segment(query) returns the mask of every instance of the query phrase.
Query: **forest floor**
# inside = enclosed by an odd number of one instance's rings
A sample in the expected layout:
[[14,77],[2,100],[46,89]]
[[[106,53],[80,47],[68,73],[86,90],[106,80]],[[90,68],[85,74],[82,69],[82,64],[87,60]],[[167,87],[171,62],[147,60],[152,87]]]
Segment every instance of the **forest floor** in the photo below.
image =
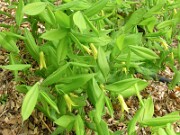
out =
[[[15,88],[16,83],[13,79],[13,74],[9,71],[0,69],[0,134],[5,135],[47,135],[51,133],[55,129],[55,125],[46,118],[42,113],[35,110],[31,116],[28,120],[22,123],[22,119],[20,113],[21,109],[21,105],[23,100],[24,95],[17,92]],[[155,108],[154,107],[155,112],[154,116],[163,116],[168,113],[175,111],[180,110],[180,89],[178,86],[173,90],[168,89],[168,84],[159,81],[149,80],[149,85],[141,94],[143,98],[152,97],[154,102]],[[127,131],[127,126],[126,122],[121,122],[116,124],[120,117],[120,107],[115,107],[114,105],[115,113],[116,118],[112,119],[104,117],[108,123],[109,127],[113,130],[122,130]],[[138,108],[138,98],[134,96],[127,99],[126,98],[126,102],[129,108],[129,113],[125,113],[125,121],[130,120],[133,116]],[[7,65],[9,62],[9,53],[4,50],[5,49],[0,48],[0,65]],[[5,11],[13,16],[16,15],[14,11],[8,9],[8,4],[2,0],[0,0],[0,10]],[[0,14],[0,23],[5,24],[14,24],[14,18],[10,18],[6,16]],[[159,74],[167,78],[172,79],[173,73],[168,67],[163,71],[159,73]],[[141,129],[137,127],[137,131],[138,135],[150,135],[149,128],[141,128]],[[174,123],[174,128],[176,132],[180,132],[180,122]],[[4,27],[0,27],[0,32],[4,30]],[[32,78],[26,81],[32,81]]]

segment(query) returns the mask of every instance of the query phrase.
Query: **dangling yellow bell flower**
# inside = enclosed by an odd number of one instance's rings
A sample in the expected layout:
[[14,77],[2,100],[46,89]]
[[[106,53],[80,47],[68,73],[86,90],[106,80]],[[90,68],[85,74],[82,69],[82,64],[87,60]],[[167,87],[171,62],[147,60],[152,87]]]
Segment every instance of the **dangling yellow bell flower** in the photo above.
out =
[[82,44],[83,49],[89,54],[93,53],[92,52],[87,46],[83,45]]
[[126,104],[122,95],[119,94],[118,97],[119,102],[121,106],[121,110],[123,113],[125,109],[126,112],[130,112],[127,110],[129,109]]
[[39,66],[40,70],[44,68],[48,68],[46,66],[44,54],[42,51],[39,53],[40,57],[40,65]]
[[76,105],[71,99],[68,94],[65,94],[64,97],[65,100],[68,108],[71,113],[72,110],[72,106],[76,106]]
[[92,50],[92,53],[94,57],[94,59],[97,59],[98,55],[98,52],[96,48],[93,43],[90,43],[90,46]]

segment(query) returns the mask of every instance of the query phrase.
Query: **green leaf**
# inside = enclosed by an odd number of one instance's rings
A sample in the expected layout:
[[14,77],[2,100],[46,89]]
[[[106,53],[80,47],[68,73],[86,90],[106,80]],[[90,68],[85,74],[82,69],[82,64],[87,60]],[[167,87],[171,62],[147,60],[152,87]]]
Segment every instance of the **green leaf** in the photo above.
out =
[[130,30],[135,26],[142,20],[144,15],[146,12],[147,11],[143,8],[139,8],[139,9],[133,12],[128,20],[125,25],[125,32],[128,32]]
[[63,27],[66,28],[70,28],[70,17],[68,15],[61,11],[57,11],[56,13],[55,11],[55,16],[58,24]]
[[101,47],[99,47],[98,52],[98,58],[97,62],[98,60],[98,65],[105,79],[107,79],[107,77],[110,71],[110,69],[109,65],[107,61],[106,55],[104,51]]
[[5,49],[10,52],[19,53],[19,50],[16,44],[16,40],[10,36],[8,36],[4,33],[0,32],[0,45]]
[[88,26],[89,24],[89,26],[92,30],[95,34],[96,33],[97,36],[99,36],[99,31],[98,30],[88,18],[85,14],[84,17],[84,18],[87,24]]
[[163,128],[159,128],[158,130],[158,134],[161,135],[168,135],[164,129]]
[[39,61],[39,46],[37,46],[35,41],[34,38],[31,33],[28,29],[23,29],[25,30],[25,34],[24,32],[26,38],[25,42],[27,43],[25,45],[28,51],[31,55],[36,61]]
[[125,34],[122,34],[118,36],[116,40],[116,44],[121,52],[125,46],[124,44]]
[[84,135],[85,131],[84,123],[80,115],[78,114],[76,117],[75,123],[75,127],[76,135]]
[[16,13],[15,19],[18,26],[20,26],[23,19],[23,12],[24,4],[23,0],[19,0],[17,8]]
[[39,92],[39,82],[38,82],[29,90],[24,98],[21,110],[21,113],[23,121],[24,121],[29,118],[29,117],[34,109],[35,106],[38,98]]
[[66,129],[67,128],[72,124],[74,123],[75,119],[75,117],[73,116],[68,115],[64,115],[62,116],[58,119],[53,122],[57,124],[57,125],[62,127]]
[[89,81],[88,86],[87,92],[88,96],[88,98],[94,106],[95,106],[95,105],[98,101],[101,93],[102,91],[99,87],[99,85],[98,85],[96,80],[93,78],[91,78],[93,79]]
[[129,123],[128,124],[128,129],[127,127],[128,133],[130,135],[135,135],[136,129],[135,130],[136,124],[139,120],[139,119],[141,116],[143,112],[143,107],[141,107],[136,113],[132,119],[132,121],[131,119]]
[[180,71],[176,71],[173,77],[173,79],[171,83],[171,87],[174,88],[176,85],[177,84],[180,82]]
[[140,122],[141,124],[149,126],[154,126],[152,127],[157,126],[163,126],[169,123],[172,123],[177,121],[180,120],[180,118],[179,113],[174,113],[176,114],[172,113],[167,115],[166,116],[154,118],[144,120]]
[[56,89],[61,90],[65,93],[67,93],[77,89],[81,87],[86,84],[89,80],[93,78],[95,74],[80,74],[82,75],[77,75],[69,77],[63,78],[61,80],[66,83],[62,84],[56,85]]
[[108,0],[98,0],[98,1],[94,3],[91,7],[85,10],[84,13],[87,17],[90,17],[96,14],[102,10],[106,5],[108,2]]
[[[127,89],[122,91],[116,92],[116,93],[120,94],[125,98],[135,95],[137,95],[137,94],[148,86],[148,83],[147,82],[143,80],[139,80],[139,81],[131,86]],[[134,85],[135,86],[136,85],[138,89],[135,89]]]
[[31,3],[24,6],[23,11],[25,14],[30,15],[35,15],[39,14],[44,11],[46,7],[46,3],[44,2],[33,2],[35,3]]
[[100,96],[99,95],[99,100],[97,102],[95,106],[96,108],[96,112],[98,124],[101,120],[102,114],[104,108],[105,100],[105,96],[103,92],[102,92]]
[[68,51],[68,49],[70,45],[70,41],[68,37],[66,37],[62,39],[59,43],[57,47],[57,57],[58,63],[59,63],[65,59]]
[[85,29],[86,30],[87,29],[86,22],[84,18],[84,17],[80,11],[76,11],[78,12],[74,13],[73,18],[74,24],[80,29],[81,33],[83,33]]
[[167,124],[167,125],[165,129],[168,134],[169,135],[177,135],[174,130],[172,125],[171,124]]
[[56,110],[57,113],[60,113],[58,108],[56,104],[50,97],[46,92],[42,91],[40,91],[41,96],[42,96],[49,105],[55,110]]
[[61,75],[64,71],[65,70],[66,70],[69,65],[70,64],[65,64],[64,66],[60,67],[45,79],[42,83],[42,85],[46,86],[51,85],[57,82],[58,82],[61,77]]
[[72,0],[74,1],[70,1],[66,3],[64,3],[59,5],[56,10],[62,10],[60,11],[65,10],[70,10],[68,9],[72,10],[76,10],[74,11],[78,10],[82,10],[87,9],[91,6],[91,3],[89,1],[85,0]]
[[14,71],[22,70],[25,70],[31,67],[31,65],[29,64],[12,64],[14,65],[0,66],[0,68],[11,70]]
[[138,46],[129,45],[129,47],[131,50],[133,52],[139,56],[146,59],[150,60],[154,59],[158,59],[159,57],[155,52],[149,49],[144,47]]
[[110,84],[105,86],[106,89],[113,92],[121,92],[131,87],[133,86],[131,85],[133,85],[139,81],[140,81],[140,79],[132,78],[128,79],[126,79]]
[[65,29],[54,29],[47,31],[41,35],[41,38],[52,41],[55,41],[63,39],[67,34],[67,30]]
[[105,102],[108,109],[108,111],[111,116],[112,118],[114,113],[113,107],[111,101],[111,99],[107,96],[105,96]]
[[142,121],[148,119],[152,118],[154,113],[154,106],[152,97],[150,97],[144,101],[144,108],[143,112],[144,111],[142,116],[142,118],[143,116]]

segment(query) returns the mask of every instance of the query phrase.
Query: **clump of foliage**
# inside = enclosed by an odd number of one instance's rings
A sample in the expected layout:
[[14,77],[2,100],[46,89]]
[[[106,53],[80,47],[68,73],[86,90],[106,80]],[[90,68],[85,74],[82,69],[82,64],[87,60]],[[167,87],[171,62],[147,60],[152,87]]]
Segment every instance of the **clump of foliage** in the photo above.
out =
[[[26,50],[39,66],[35,71],[35,75],[41,79],[31,87],[25,84],[17,86],[17,90],[26,94],[22,106],[21,112],[23,120],[28,119],[35,107],[45,114],[51,120],[58,126],[53,134],[61,134],[73,131],[78,135],[84,135],[86,127],[99,135],[114,135],[124,133],[120,131],[113,132],[109,129],[106,121],[102,118],[104,114],[109,114],[113,119],[114,113],[112,102],[118,100],[120,104],[122,113],[129,110],[123,99],[135,95],[139,98],[139,108],[133,118],[127,123],[129,135],[136,134],[135,126],[138,124],[142,127],[150,127],[152,134],[176,135],[170,123],[180,120],[179,112],[174,112],[165,116],[154,118],[154,106],[152,97],[143,100],[139,92],[148,86],[148,82],[143,79],[135,78],[133,74],[140,73],[146,78],[149,78],[165,68],[168,65],[175,74],[173,79],[169,87],[172,88],[178,84],[180,79],[180,73],[174,65],[175,60],[180,60],[180,44],[176,47],[171,46],[173,40],[178,33],[177,26],[180,21],[180,13],[178,10],[180,3],[178,0],[149,0],[135,1],[131,0],[127,1],[119,0],[64,0],[60,5],[53,5],[54,0],[19,0],[19,2],[13,4],[16,8],[16,27],[11,26],[10,31],[6,31],[0,32],[0,43],[3,48],[10,52],[10,65],[5,66],[1,66],[1,68],[12,70],[16,81],[19,82],[18,71],[23,70],[29,77],[32,74],[30,70],[32,60],[26,60],[27,63],[22,63],[19,53],[21,52],[20,47],[16,44],[19,40],[24,43]],[[88,101],[94,108],[88,112],[84,110]],[[24,23],[28,23],[29,27],[25,28],[20,27]]]

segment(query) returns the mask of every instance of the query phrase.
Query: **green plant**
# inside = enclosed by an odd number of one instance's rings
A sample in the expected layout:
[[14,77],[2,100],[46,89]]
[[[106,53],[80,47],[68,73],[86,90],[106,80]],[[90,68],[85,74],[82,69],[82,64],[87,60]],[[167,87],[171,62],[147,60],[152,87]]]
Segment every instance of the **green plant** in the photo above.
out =
[[[107,113],[114,118],[114,113],[112,101],[119,99],[122,112],[128,110],[123,98],[127,98],[136,94],[140,102],[139,109],[133,118],[128,124],[128,134],[135,134],[135,126],[138,122],[142,126],[148,126],[152,127],[152,131],[170,135],[171,131],[175,134],[171,127],[168,123],[174,122],[180,119],[179,113],[175,112],[163,117],[156,118],[152,118],[154,113],[154,107],[152,98],[142,99],[140,92],[149,85],[147,81],[133,77],[136,72],[141,73],[145,77],[149,77],[164,69],[168,65],[176,74],[170,86],[172,88],[180,81],[179,72],[174,65],[174,61],[179,59],[180,53],[179,44],[177,48],[169,47],[175,35],[179,34],[176,28],[179,22],[180,14],[177,10],[180,1],[156,0],[147,1],[145,0],[139,2],[133,1],[103,0],[76,0],[64,1],[59,5],[53,5],[54,1],[42,0],[19,0],[16,11],[16,27],[12,27],[9,31],[0,32],[0,46],[10,52],[10,65],[0,67],[6,69],[13,70],[16,81],[19,81],[18,70],[24,70],[28,75],[32,60],[27,60],[27,64],[22,64],[23,61],[19,62],[18,56],[21,51],[16,43],[19,39],[23,41],[27,51],[31,56],[39,67],[34,74],[42,78],[32,86],[22,85],[17,85],[17,90],[26,94],[23,102],[21,114],[24,122],[30,115],[35,107],[41,111],[58,126],[54,134],[69,132],[73,130],[79,135],[85,134],[85,128],[88,128],[100,135],[121,134],[117,132],[112,133],[102,116]],[[85,112],[86,100],[92,105],[93,109],[88,112]],[[28,21],[30,27],[22,29],[21,24]],[[86,116],[90,118],[90,121],[86,120]]]

